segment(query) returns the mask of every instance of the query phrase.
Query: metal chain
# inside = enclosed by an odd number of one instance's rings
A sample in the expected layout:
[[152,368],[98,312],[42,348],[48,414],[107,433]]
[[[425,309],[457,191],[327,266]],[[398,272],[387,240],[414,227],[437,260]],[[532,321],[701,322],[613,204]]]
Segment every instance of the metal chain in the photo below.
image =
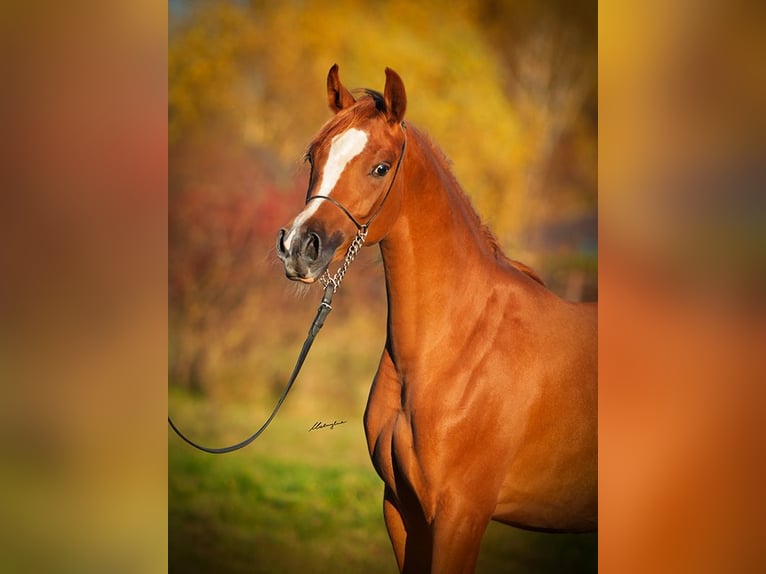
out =
[[344,262],[332,277],[328,270],[320,277],[320,282],[326,289],[328,285],[332,285],[333,293],[337,291],[349,267],[363,246],[365,242],[368,230],[366,225],[359,228],[356,236],[349,247]]

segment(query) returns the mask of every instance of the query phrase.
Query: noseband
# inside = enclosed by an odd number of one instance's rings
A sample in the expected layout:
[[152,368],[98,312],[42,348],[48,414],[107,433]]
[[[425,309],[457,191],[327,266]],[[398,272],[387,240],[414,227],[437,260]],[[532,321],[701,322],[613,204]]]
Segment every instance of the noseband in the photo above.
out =
[[319,279],[325,288],[331,285],[334,293],[340,285],[349,266],[363,246],[365,242],[369,227],[381,211],[395,183],[406,148],[407,141],[405,124],[401,121],[400,126],[404,136],[399,156],[389,185],[378,205],[364,224],[360,223],[354,216],[342,203],[327,195],[313,195],[306,200],[306,204],[313,200],[326,200],[338,207],[351,221],[357,229],[357,235],[349,247],[344,262],[335,274],[331,276],[328,269]]

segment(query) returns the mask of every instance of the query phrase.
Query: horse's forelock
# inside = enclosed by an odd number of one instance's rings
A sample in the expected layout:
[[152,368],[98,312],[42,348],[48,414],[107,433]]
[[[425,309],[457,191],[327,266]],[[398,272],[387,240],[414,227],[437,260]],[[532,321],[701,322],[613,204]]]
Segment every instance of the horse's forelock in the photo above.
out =
[[375,105],[376,110],[381,113],[386,113],[387,109],[385,101],[383,94],[375,90],[364,88],[362,89],[353,90],[354,93],[359,93],[372,99]]
[[[351,106],[342,110],[323,126],[319,133],[314,139],[308,147],[309,151],[315,148],[325,141],[336,135],[345,131],[351,127],[360,120],[369,119],[384,112],[385,108],[385,103],[381,94],[372,90],[354,90],[354,92],[362,92],[370,98],[364,97],[357,100],[357,102]],[[378,107],[383,105],[383,111]]]

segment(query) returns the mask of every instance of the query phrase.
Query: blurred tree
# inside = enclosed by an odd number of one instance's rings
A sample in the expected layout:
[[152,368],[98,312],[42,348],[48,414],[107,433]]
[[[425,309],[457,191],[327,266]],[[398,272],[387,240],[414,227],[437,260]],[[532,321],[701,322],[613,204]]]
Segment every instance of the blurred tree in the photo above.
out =
[[[236,153],[230,145],[213,138],[208,147],[199,144],[189,147],[178,144],[172,173],[179,191],[173,194],[169,216],[169,254],[168,269],[171,355],[171,379],[197,392],[207,391],[212,376],[233,353],[241,353],[254,338],[262,307],[254,301],[269,290],[275,276],[273,266],[268,263],[278,222],[286,222],[292,214],[295,201],[305,190],[305,181],[297,177],[287,189],[275,189],[271,175],[260,168],[261,160],[240,147]],[[205,171],[207,181],[195,177],[195,170]]]
[[479,18],[504,62],[505,77],[504,81],[509,98],[513,100],[522,123],[528,155],[525,161],[526,184],[523,188],[525,240],[520,247],[525,247],[533,264],[539,264],[552,285],[575,299],[587,294],[594,299],[596,291],[597,118],[597,4],[591,0],[552,0],[503,2],[496,0],[478,0],[477,7]]
[[181,24],[172,25],[168,59],[169,142],[171,146],[199,131],[222,130],[236,133],[237,127],[241,122],[242,100],[241,86],[248,64],[253,65],[253,56],[258,54],[262,47],[258,41],[261,37],[254,22],[245,10],[235,4],[224,2],[195,2],[188,11],[182,11],[186,18]]
[[[254,256],[255,238],[251,223],[256,210],[252,197],[244,196],[222,198],[205,190],[190,190],[174,202],[169,229],[170,246],[169,255],[169,291],[172,327],[175,334],[171,364],[173,380],[184,382],[194,391],[206,390],[208,368],[211,355],[217,352],[221,344],[231,344],[232,335],[239,331],[230,327],[244,306],[246,297],[256,282],[253,272],[255,266],[247,264]],[[211,345],[211,340],[217,341],[219,345]]]

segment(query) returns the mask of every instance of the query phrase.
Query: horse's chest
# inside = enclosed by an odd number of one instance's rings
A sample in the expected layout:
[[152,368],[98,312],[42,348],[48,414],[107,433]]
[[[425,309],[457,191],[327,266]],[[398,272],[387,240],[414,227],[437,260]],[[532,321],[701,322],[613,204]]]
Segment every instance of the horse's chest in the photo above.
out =
[[375,428],[368,428],[368,436],[370,440],[372,462],[376,470],[386,485],[398,498],[415,495],[427,509],[429,494],[425,486],[423,462],[425,453],[417,448],[413,428],[412,414],[400,409],[391,409],[378,418]]
[[[389,409],[385,412],[379,412],[383,409],[374,409],[368,419],[368,426],[367,430],[370,441],[370,452],[373,464],[378,473],[388,486],[392,486],[396,483],[395,474],[395,469],[399,466],[397,462],[406,457],[407,449],[404,445],[412,443],[411,427],[407,424],[405,415],[401,409]],[[374,410],[380,411],[375,414]]]

